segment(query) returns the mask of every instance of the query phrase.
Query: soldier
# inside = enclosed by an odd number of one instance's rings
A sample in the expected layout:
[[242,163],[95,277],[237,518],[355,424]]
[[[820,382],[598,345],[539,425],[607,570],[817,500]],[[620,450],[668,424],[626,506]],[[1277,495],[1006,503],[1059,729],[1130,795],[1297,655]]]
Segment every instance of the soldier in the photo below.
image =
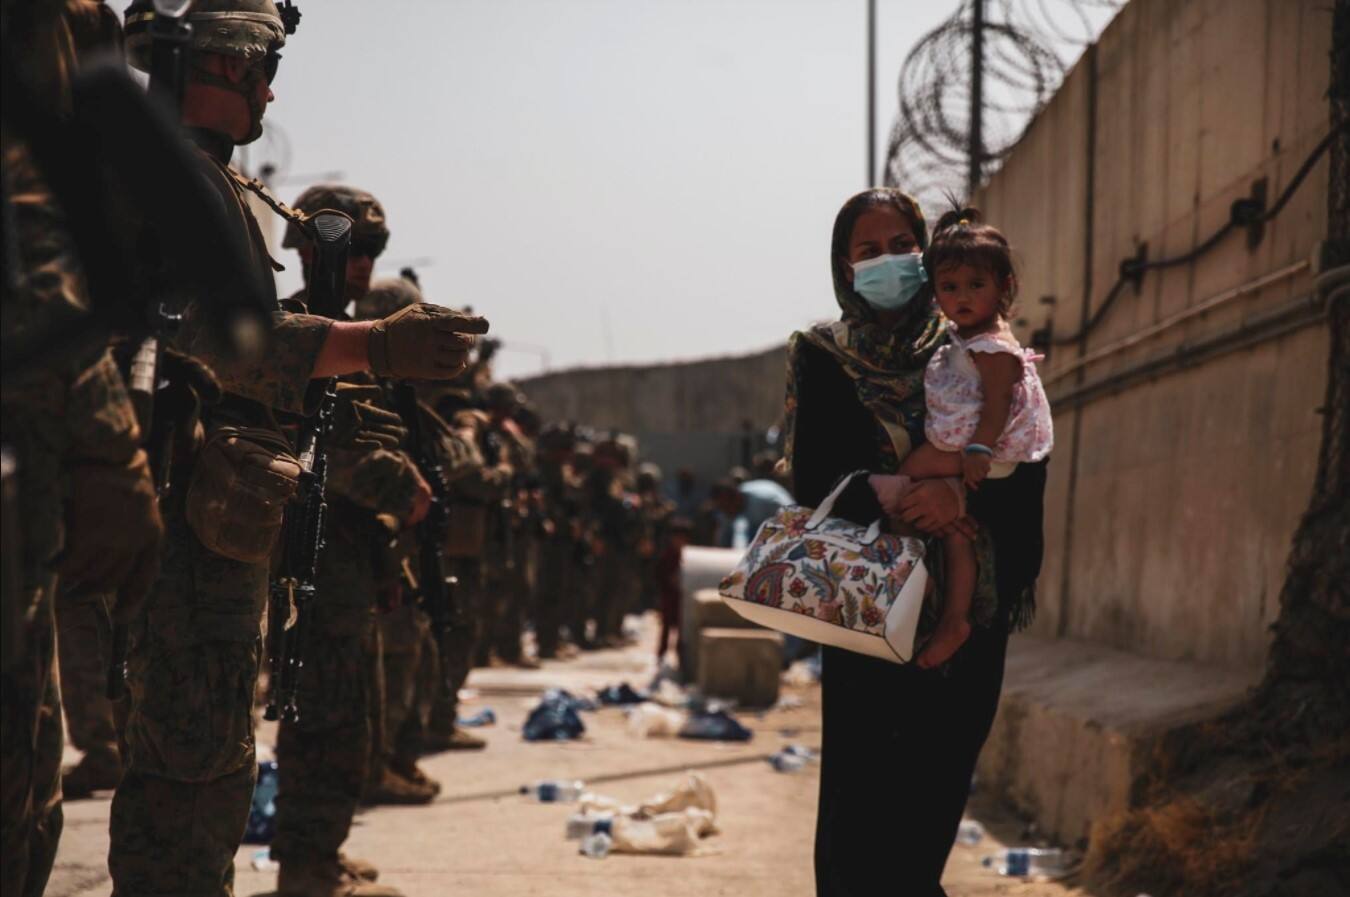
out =
[[596,445],[589,489],[596,524],[598,564],[595,601],[596,641],[607,648],[623,645],[622,624],[625,613],[631,609],[636,582],[637,510],[625,482],[631,458],[631,445],[617,433]]
[[[432,705],[441,687],[439,650],[427,614],[412,601],[411,578],[403,575],[417,546],[407,539],[399,544],[407,553],[392,560],[390,567],[399,571],[384,584],[388,611],[379,615],[384,667],[385,694],[382,742],[376,746],[364,800],[367,804],[419,804],[431,801],[440,790],[440,785],[425,774],[417,762],[423,749]],[[356,307],[357,319],[377,319],[423,299],[415,281],[406,276],[378,281]],[[424,421],[440,432],[443,449],[440,460],[447,480],[452,483],[481,465],[481,456],[430,409],[423,407]],[[465,586],[461,568],[454,571],[460,581],[453,596],[460,611],[455,629],[458,639],[470,639],[471,615],[465,608]],[[451,504],[451,539],[462,529],[460,516]]]
[[589,625],[593,617],[596,604],[596,589],[600,566],[597,552],[598,540],[595,487],[594,448],[587,431],[578,429],[572,455],[573,477],[573,503],[572,534],[574,549],[568,577],[569,589],[565,606],[568,628],[573,644],[580,650],[592,650],[600,645],[591,639]]
[[480,750],[487,744],[458,725],[458,691],[463,687],[473,666],[487,664],[479,655],[489,650],[488,546],[493,519],[509,489],[514,471],[500,455],[490,463],[486,452],[489,418],[485,413],[472,409],[475,394],[461,382],[453,389],[440,392],[435,405],[442,418],[448,419],[467,459],[463,471],[450,482],[450,537],[447,549],[458,584],[458,604],[463,610],[464,624],[448,655],[439,658],[448,669],[448,688],[437,691],[421,741],[423,751]]
[[[395,412],[382,406],[379,386],[366,373],[341,377],[340,401],[351,404],[367,430],[379,420],[392,439],[329,451],[325,545],[319,559],[316,589],[297,701],[298,720],[282,720],[277,739],[278,781],[276,832],[270,852],[280,866],[278,891],[298,897],[330,894],[343,876],[374,880],[377,870],[340,853],[363,793],[374,743],[379,742],[383,719],[379,637],[376,621],[378,548],[393,536],[382,519],[391,519],[400,530],[415,526],[427,513],[432,492],[410,457],[395,448],[399,433],[406,435]],[[342,308],[307,307],[311,313],[344,322],[346,302],[360,302],[369,289],[372,266],[387,244],[389,232],[383,207],[370,193],[342,185],[320,185],[306,190],[294,203],[295,210],[309,215],[325,209],[343,211],[354,219]],[[298,250],[308,286],[315,251],[299,225],[292,221],[281,245]],[[395,889],[354,882],[343,892],[364,897],[400,894]],[[304,308],[309,297],[306,289],[289,301]]]
[[485,662],[488,648],[504,663],[530,668],[539,666],[524,656],[521,642],[529,590],[530,553],[533,540],[527,525],[527,511],[522,493],[528,492],[528,481],[533,464],[534,446],[513,417],[521,405],[523,397],[511,383],[495,383],[488,388],[485,398],[489,417],[486,434],[488,461],[509,466],[511,475],[498,505],[490,510],[485,561],[488,643],[480,649],[479,658]]
[[[322,393],[322,379],[370,369],[381,376],[443,378],[463,370],[467,350],[486,324],[433,306],[415,305],[379,322],[339,322],[313,315],[275,313],[268,356],[245,363],[221,357],[197,325],[191,304],[175,342],[211,363],[225,392],[209,411],[204,444],[187,459],[186,486],[160,498],[168,535],[161,575],[132,633],[128,665],[128,763],[111,808],[109,864],[116,893],[216,897],[232,893],[234,853],[244,831],[256,774],[252,705],[259,664],[261,612],[267,595],[270,555],[281,533],[281,509],[295,490],[299,468],[273,412],[312,413]],[[181,112],[204,176],[220,196],[224,213],[249,241],[260,282],[271,284],[272,262],[244,195],[252,191],[284,214],[287,209],[228,165],[234,146],[257,139],[285,40],[299,18],[289,3],[286,23],[272,0],[199,0],[189,9],[192,59]],[[127,11],[127,47],[134,65],[147,67],[152,3],[138,0]],[[352,894],[359,885],[349,869],[331,869],[325,894]]]
[[145,452],[141,448],[134,410],[113,359],[101,341],[58,345],[60,337],[90,311],[90,298],[65,210],[55,199],[36,159],[22,120],[16,120],[10,98],[22,94],[27,104],[59,113],[69,109],[68,73],[75,67],[75,19],[97,13],[96,4],[7,2],[0,7],[6,73],[4,119],[0,134],[0,175],[3,179],[5,249],[0,336],[6,360],[43,339],[53,342],[29,364],[5,372],[0,401],[6,472],[5,569],[6,650],[0,686],[0,882],[7,897],[36,897],[44,892],[62,828],[60,769],[63,741],[59,688],[55,671],[53,602],[58,576],[73,589],[114,595],[112,613],[120,621],[134,616],[154,578],[162,529]]
[[643,611],[659,608],[660,600],[659,591],[658,562],[666,547],[670,522],[674,512],[674,504],[665,498],[661,491],[662,475],[660,467],[649,461],[639,465],[636,483],[636,494],[641,524],[637,549],[639,584],[638,591],[638,606]]
[[542,547],[534,601],[536,632],[539,658],[546,659],[557,657],[559,650],[559,631],[572,588],[571,575],[576,546],[574,530],[576,485],[571,467],[571,458],[575,445],[575,434],[571,426],[551,425],[543,430],[538,441],[538,454],[542,494]]

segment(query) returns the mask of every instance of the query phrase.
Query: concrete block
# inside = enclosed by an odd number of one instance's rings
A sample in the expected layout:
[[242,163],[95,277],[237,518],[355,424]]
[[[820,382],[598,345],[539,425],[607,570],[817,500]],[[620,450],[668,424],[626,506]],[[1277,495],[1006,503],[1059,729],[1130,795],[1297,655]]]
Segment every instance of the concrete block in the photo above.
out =
[[714,589],[700,589],[694,593],[691,609],[693,613],[693,625],[698,632],[708,629],[719,628],[732,628],[755,629],[762,628],[741,616],[722,599],[718,590]]
[[778,700],[783,650],[783,636],[779,633],[761,629],[716,628],[703,630],[699,636],[699,664],[697,685],[705,696],[734,699],[743,707],[770,707]]
[[982,787],[989,787],[1036,820],[1044,833],[1071,845],[1088,836],[1094,822],[1131,808],[1133,787],[1141,779],[1156,741],[1172,729],[1215,718],[1239,702],[1259,677],[1259,672],[1147,658],[1090,643],[1017,635],[1010,640],[1002,699],[991,733],[979,759],[978,772]]
[[743,554],[742,550],[699,546],[688,546],[683,551],[681,565],[681,581],[682,593],[680,662],[682,678],[686,682],[694,681],[694,657],[697,653],[699,634],[695,626],[694,595],[705,589],[716,589],[721,580],[735,568]]
[[710,629],[758,629],[762,628],[742,617],[723,601],[717,589],[700,589],[692,593],[688,607],[689,615],[683,627],[688,634],[682,643],[681,654],[682,670],[687,681],[697,681],[700,659],[701,633]]

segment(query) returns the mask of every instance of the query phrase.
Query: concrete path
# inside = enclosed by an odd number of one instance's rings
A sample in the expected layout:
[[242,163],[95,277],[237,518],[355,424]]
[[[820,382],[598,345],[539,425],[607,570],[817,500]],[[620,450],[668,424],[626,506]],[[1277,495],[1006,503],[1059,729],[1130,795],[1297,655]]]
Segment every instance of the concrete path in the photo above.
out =
[[[413,897],[449,895],[580,897],[584,895],[775,897],[813,894],[812,845],[818,772],[813,765],[792,776],[775,772],[764,757],[790,742],[819,747],[819,687],[788,688],[783,692],[802,699],[801,707],[739,716],[756,734],[748,745],[731,745],[660,739],[636,740],[627,733],[621,711],[610,709],[583,715],[589,731],[582,741],[557,744],[526,744],[519,733],[526,712],[543,688],[559,685],[576,693],[625,680],[640,688],[652,678],[650,622],[641,648],[593,653],[537,671],[495,669],[475,671],[468,684],[477,696],[462,707],[465,714],[491,706],[500,718],[496,726],[478,730],[491,742],[486,752],[429,756],[423,766],[445,786],[436,803],[422,808],[377,808],[360,814],[347,847],[349,853],[376,861],[383,871],[382,879]],[[690,858],[619,856],[596,861],[577,854],[577,843],[563,838],[569,806],[533,803],[515,793],[522,783],[541,778],[582,778],[597,792],[634,803],[675,785],[685,770],[700,770],[718,792],[720,834],[705,841],[715,854]],[[950,896],[1082,897],[1085,892],[1051,883],[1032,884],[999,877],[979,864],[982,857],[1017,839],[1020,823],[978,798],[970,810],[990,831],[977,847],[957,846],[943,879]],[[66,805],[66,827],[48,897],[93,897],[110,893],[106,870],[108,796]],[[273,890],[276,875],[253,870],[251,860],[259,848],[245,844],[237,855],[237,895],[266,895]],[[267,744],[274,733],[265,725],[258,737]]]

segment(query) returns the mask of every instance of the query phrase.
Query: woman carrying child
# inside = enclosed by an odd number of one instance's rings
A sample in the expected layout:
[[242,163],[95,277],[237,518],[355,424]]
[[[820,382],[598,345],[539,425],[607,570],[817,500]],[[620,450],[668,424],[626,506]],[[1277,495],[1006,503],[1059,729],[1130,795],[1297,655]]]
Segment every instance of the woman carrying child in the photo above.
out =
[[[901,475],[902,464],[925,439],[925,371],[942,348],[956,344],[932,302],[920,253],[927,247],[926,226],[916,202],[896,190],[874,188],[850,199],[835,218],[830,261],[841,320],[793,335],[790,345],[787,458],[798,502],[816,507],[841,477],[861,469],[872,475],[856,478],[836,504],[835,514],[865,524],[885,515],[935,537],[930,550],[965,539],[978,567],[966,617],[968,633],[947,622],[947,660],[899,665],[828,647],[824,649],[824,745],[815,852],[817,895],[941,897],[940,878],[968,797],[976,760],[998,707],[1008,633],[1029,621],[1042,552],[1042,512],[1046,460],[1019,462],[1008,476],[984,478],[964,502],[959,480]],[[962,255],[962,266],[984,270],[984,256]],[[1008,293],[1013,284],[990,270],[986,278]],[[988,438],[997,452],[1002,425]],[[973,285],[961,278],[956,294]],[[976,479],[983,461],[971,460]]]

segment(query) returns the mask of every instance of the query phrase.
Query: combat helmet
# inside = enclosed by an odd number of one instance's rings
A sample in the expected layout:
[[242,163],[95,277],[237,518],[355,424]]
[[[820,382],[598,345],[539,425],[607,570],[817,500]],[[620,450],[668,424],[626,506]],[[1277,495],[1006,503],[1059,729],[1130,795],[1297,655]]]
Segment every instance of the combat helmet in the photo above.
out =
[[380,278],[372,283],[368,292],[355,303],[355,320],[375,320],[385,318],[406,307],[424,301],[421,292],[411,281],[403,277]]
[[496,382],[489,386],[485,394],[485,404],[491,410],[497,410],[508,414],[516,410],[522,403],[524,398],[515,385],[509,382]]
[[[383,205],[369,192],[345,185],[328,183],[316,185],[305,190],[295,201],[294,209],[310,215],[326,208],[343,212],[353,218],[352,244],[351,251],[353,255],[366,255],[373,259],[382,253],[390,237]],[[306,243],[308,239],[297,224],[293,221],[288,223],[282,242],[283,248],[297,248]]]
[[[194,0],[182,20],[192,27],[190,46],[193,51],[239,57],[251,63],[262,62],[262,67],[249,69],[252,74],[238,83],[194,64],[192,78],[196,81],[239,94],[250,108],[251,126],[245,137],[235,139],[238,144],[252,143],[261,136],[265,103],[259,98],[258,81],[264,78],[269,85],[275,76],[280,58],[279,50],[298,25],[300,14],[290,0],[283,0],[281,8],[272,0]],[[130,65],[143,71],[150,71],[153,24],[157,15],[154,0],[134,0],[125,13],[125,45]],[[181,0],[166,5],[183,5]]]
[[[288,34],[294,34],[300,16],[299,11],[288,1],[279,9],[274,0],[194,0],[184,20],[194,28],[191,44],[193,50],[236,56],[253,61],[274,53],[284,45]],[[156,15],[154,0],[134,0],[125,12],[126,47],[130,63],[137,69],[148,72],[151,46],[150,26]]]

